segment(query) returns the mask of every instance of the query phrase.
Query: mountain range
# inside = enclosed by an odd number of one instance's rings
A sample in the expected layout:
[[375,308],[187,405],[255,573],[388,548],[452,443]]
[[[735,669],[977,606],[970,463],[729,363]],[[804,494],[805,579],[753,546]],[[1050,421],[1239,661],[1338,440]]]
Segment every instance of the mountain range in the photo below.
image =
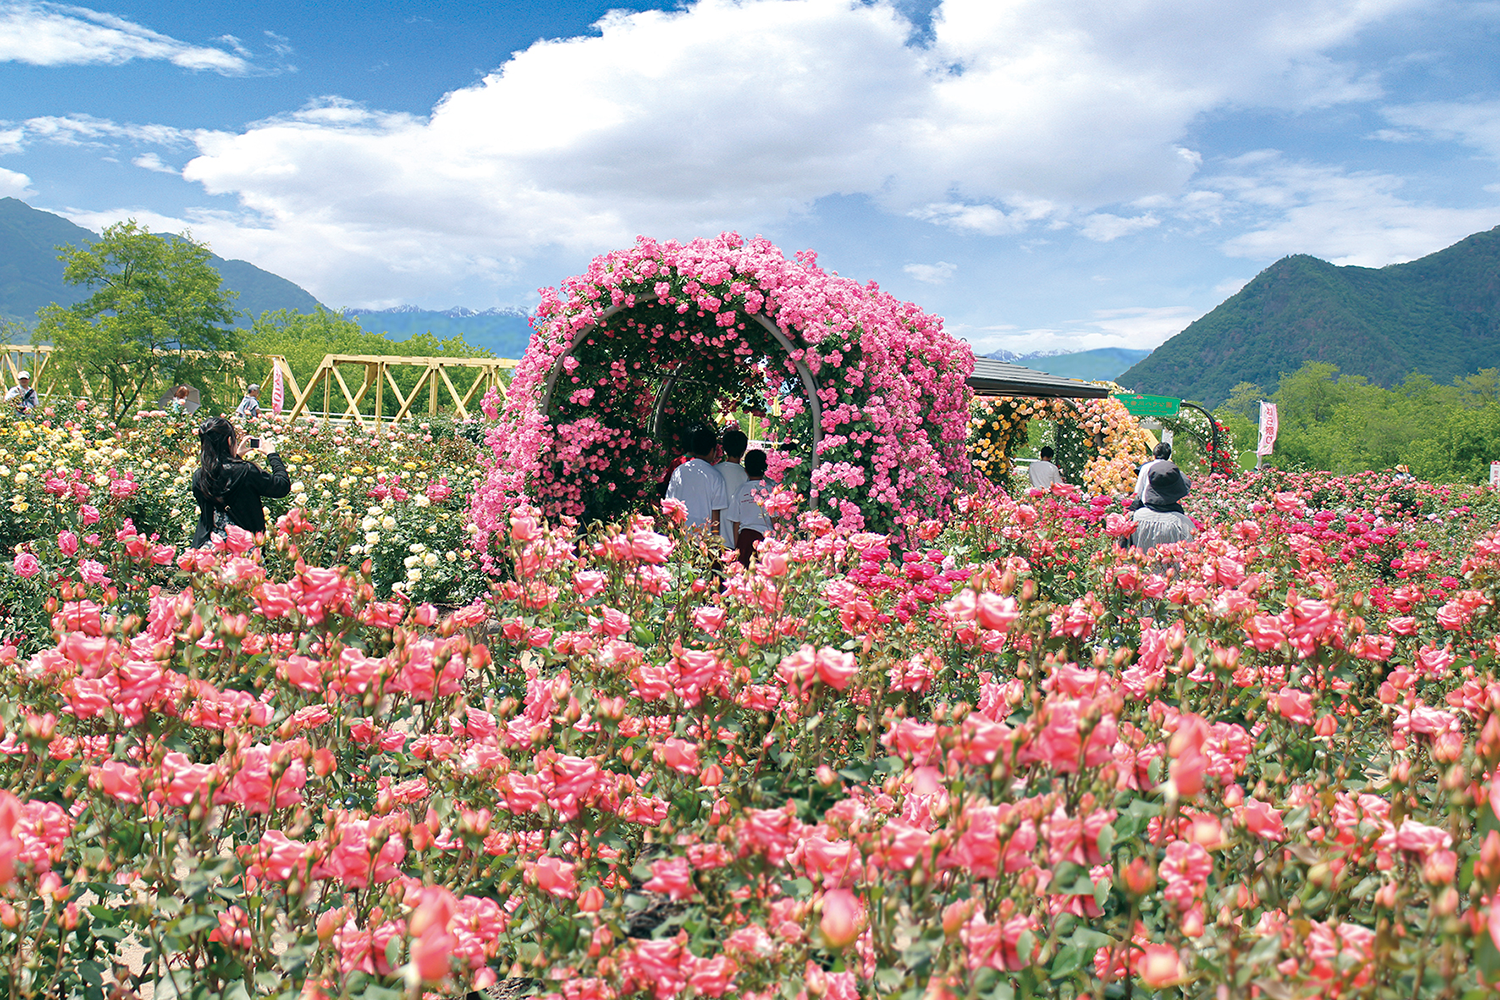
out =
[[[96,240],[98,235],[60,216],[33,208],[16,198],[0,198],[0,318],[32,323],[38,309],[53,302],[67,307],[85,299],[90,292],[85,287],[65,284],[57,247],[66,244],[81,246]],[[219,270],[225,287],[240,293],[234,306],[244,314],[237,325],[247,327],[263,310],[283,308],[309,312],[320,305],[312,295],[291,281],[240,260],[226,260],[213,255],[210,262]]]
[[478,311],[461,307],[445,310],[424,310],[412,305],[383,310],[351,308],[343,311],[345,317],[356,322],[367,331],[385,334],[390,340],[403,341],[415,335],[428,332],[441,340],[460,335],[470,345],[486,349],[497,357],[519,359],[528,345],[532,332],[528,313],[517,309],[490,309]]
[[1128,369],[1148,356],[1151,350],[1110,347],[1076,352],[1046,351],[1020,354],[1003,350],[993,352],[987,356],[1045,372],[1052,375],[1092,381],[1113,381]]
[[1448,248],[1411,262],[1378,268],[1338,266],[1308,255],[1288,256],[1270,266],[1238,292],[1126,371],[1117,381],[1139,392],[1174,396],[1216,406],[1241,382],[1255,383],[1271,393],[1282,375],[1294,372],[1308,361],[1332,362],[1342,373],[1361,376],[1388,388],[1416,370],[1441,384],[1485,368],[1500,366],[1500,227],[1470,236]]

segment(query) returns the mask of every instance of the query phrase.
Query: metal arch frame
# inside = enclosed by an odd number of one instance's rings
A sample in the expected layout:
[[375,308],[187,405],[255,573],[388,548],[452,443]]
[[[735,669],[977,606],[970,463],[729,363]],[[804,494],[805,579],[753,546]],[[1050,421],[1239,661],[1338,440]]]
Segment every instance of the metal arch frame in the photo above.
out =
[[[763,313],[742,313],[755,321],[780,344],[793,364],[801,380],[807,396],[812,425],[810,472],[817,468],[819,447],[822,440],[821,401],[818,395],[818,383],[803,360],[795,356],[797,347],[780,328]],[[632,304],[613,305],[600,314],[597,320],[580,330],[569,345],[568,349],[557,358],[549,375],[540,403],[541,410],[547,411],[557,382],[563,370],[563,363],[590,333],[617,313],[656,301],[659,297],[653,293],[637,296]],[[662,384],[653,413],[652,422],[654,426],[666,395],[675,379],[669,375]]]

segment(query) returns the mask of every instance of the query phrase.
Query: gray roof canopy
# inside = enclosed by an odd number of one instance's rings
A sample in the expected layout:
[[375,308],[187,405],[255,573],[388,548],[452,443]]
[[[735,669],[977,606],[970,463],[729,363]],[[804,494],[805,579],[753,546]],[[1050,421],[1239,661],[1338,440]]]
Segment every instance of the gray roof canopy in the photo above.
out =
[[977,396],[1006,396],[1052,398],[1105,398],[1111,393],[1107,387],[1075,379],[1058,376],[991,358],[976,357],[973,374],[966,380]]

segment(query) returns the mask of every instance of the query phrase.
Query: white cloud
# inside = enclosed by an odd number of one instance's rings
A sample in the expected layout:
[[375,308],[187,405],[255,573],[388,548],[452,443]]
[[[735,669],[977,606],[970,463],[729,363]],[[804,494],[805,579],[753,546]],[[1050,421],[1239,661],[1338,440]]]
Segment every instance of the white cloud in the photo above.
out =
[[1151,214],[1133,217],[1122,217],[1107,213],[1095,213],[1085,219],[1080,231],[1086,238],[1100,242],[1109,242],[1126,235],[1148,228],[1157,227],[1161,220]]
[[171,147],[184,147],[192,144],[199,132],[152,124],[142,125],[115,122],[86,115],[79,114],[66,116],[44,116],[27,119],[9,133],[17,135],[14,144],[18,149],[35,142],[44,142],[73,146],[112,146],[119,141],[123,141]]
[[[416,300],[463,280],[509,281],[518,263],[549,247],[577,254],[628,244],[637,233],[684,239],[732,227],[754,232],[811,210],[820,198],[847,194],[966,235],[995,236],[1073,224],[1093,239],[1113,239],[1163,217],[1142,199],[1178,203],[1202,160],[1180,144],[1192,123],[1217,108],[1254,106],[1292,110],[1375,96],[1375,81],[1325,55],[1409,0],[1270,0],[1249,6],[1158,0],[1122,5],[1093,0],[944,0],[935,12],[930,43],[910,45],[911,25],[889,2],[852,3],[847,0],[701,0],[676,11],[611,12],[589,37],[539,41],[478,83],[447,95],[427,118],[385,114],[332,98],[234,133],[202,133],[182,175],[214,194],[238,197],[244,215],[206,219],[221,246],[295,278],[328,301],[364,305],[377,295]],[[1134,216],[1101,211],[1122,204],[1139,205]]]
[[958,265],[945,261],[939,261],[934,264],[915,263],[906,265],[903,269],[905,273],[919,281],[927,284],[940,285],[949,281],[958,269]]
[[254,71],[252,66],[243,56],[211,46],[194,45],[154,31],[126,19],[80,7],[46,2],[10,2],[0,5],[0,60],[47,66],[93,64],[119,65],[136,59],[162,60],[190,70],[207,70],[226,75],[241,75]]
[[1489,101],[1424,103],[1391,107],[1384,110],[1385,117],[1393,123],[1404,128],[1397,130],[1381,130],[1376,137],[1396,141],[1412,141],[1420,135],[1468,144],[1500,160],[1500,100]]
[[131,162],[137,166],[150,171],[172,175],[179,175],[180,171],[163,162],[155,152],[148,152],[134,157]]
[[[1178,333],[1198,317],[1198,313],[1185,305],[1160,307],[1134,307],[1093,311],[1089,318],[1068,323],[1060,327],[1017,329],[1004,327],[976,328],[953,324],[948,327],[949,331],[969,342],[977,353],[984,354],[1003,349],[1019,353],[1044,352],[1066,353],[1104,348],[1152,349]],[[1045,364],[1038,362],[1037,366],[1045,370]]]
[[1349,172],[1328,166],[1291,162],[1265,151],[1229,164],[1226,173],[1206,181],[1226,195],[1231,211],[1251,227],[1222,244],[1227,255],[1269,261],[1291,254],[1310,254],[1338,264],[1374,267],[1411,260],[1443,248],[1468,235],[1500,224],[1500,204],[1463,209],[1412,202],[1400,196],[1404,178],[1379,172]]
[[0,196],[17,197],[23,197],[31,194],[30,185],[30,178],[25,174],[9,170],[4,168],[0,168]]

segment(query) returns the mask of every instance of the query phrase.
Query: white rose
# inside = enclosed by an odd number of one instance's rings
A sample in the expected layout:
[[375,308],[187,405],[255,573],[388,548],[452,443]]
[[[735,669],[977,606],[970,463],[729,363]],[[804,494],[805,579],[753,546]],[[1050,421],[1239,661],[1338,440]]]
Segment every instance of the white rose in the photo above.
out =
[[396,519],[393,516],[387,515],[381,519],[381,526],[384,530],[389,531],[394,530],[397,525]]
[[430,551],[424,554],[422,558],[423,565],[429,568],[435,567],[440,563],[437,554]]

